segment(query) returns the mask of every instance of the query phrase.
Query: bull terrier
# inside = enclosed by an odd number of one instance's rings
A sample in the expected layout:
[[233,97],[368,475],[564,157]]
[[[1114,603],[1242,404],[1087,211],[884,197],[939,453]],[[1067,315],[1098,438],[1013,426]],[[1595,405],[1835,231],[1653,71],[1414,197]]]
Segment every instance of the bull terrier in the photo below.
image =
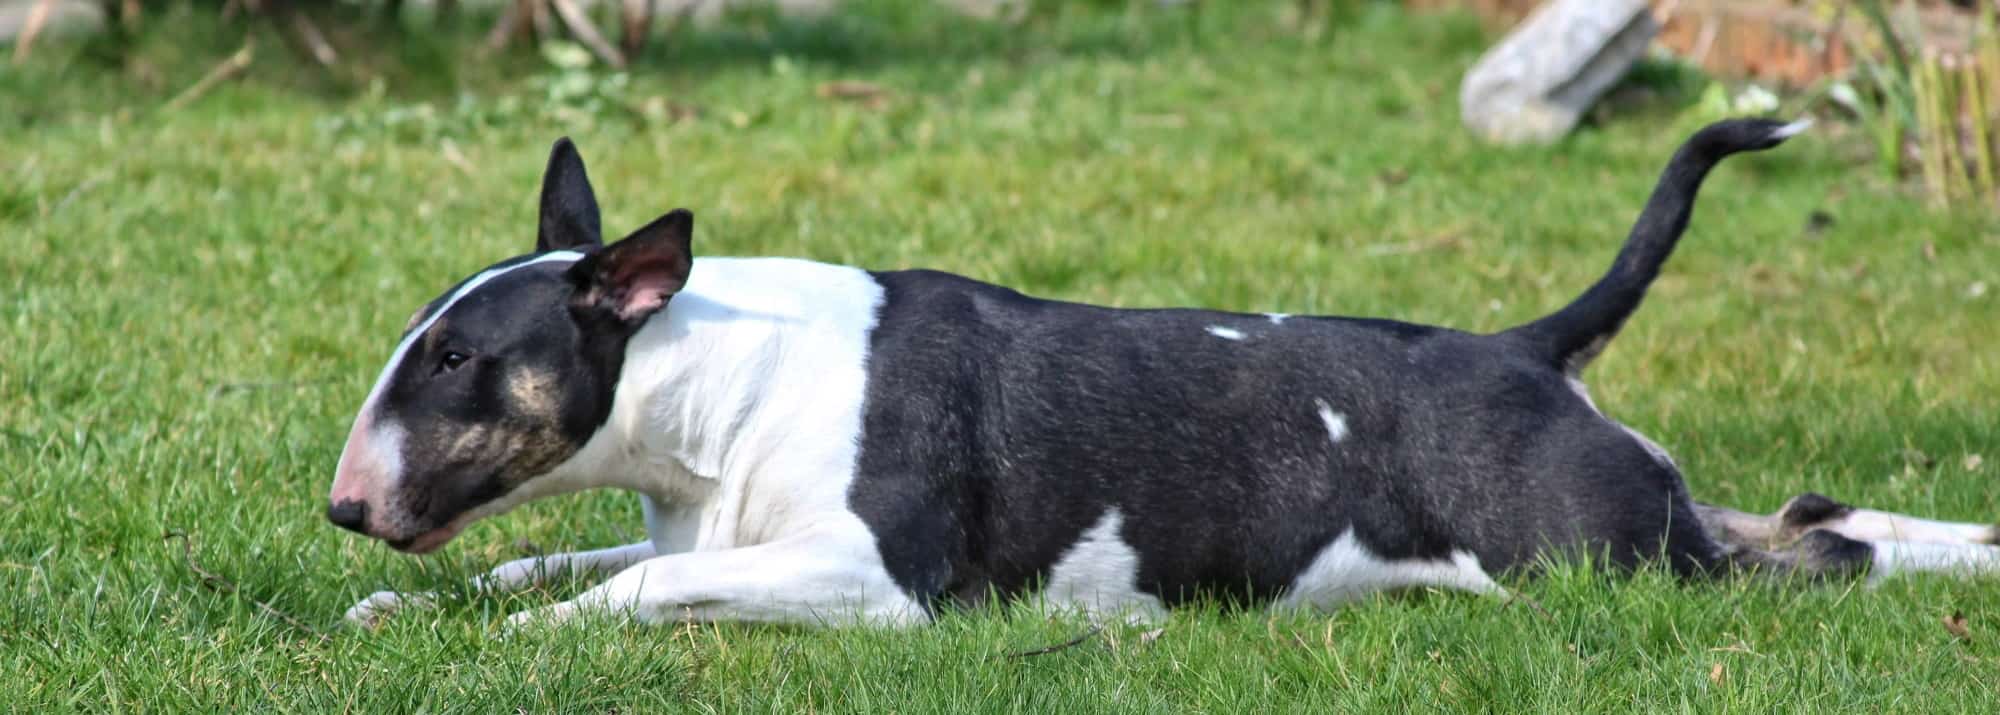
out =
[[[358,413],[339,461],[327,515],[333,523],[418,555],[442,547],[470,524],[535,499],[603,486],[640,494],[648,538],[628,546],[515,560],[476,580],[478,589],[507,589],[581,572],[616,574],[570,601],[512,615],[510,623],[553,623],[591,612],[625,614],[640,621],[730,620],[833,624],[918,624],[953,606],[1032,595],[1097,616],[1151,617],[1204,593],[1283,607],[1327,607],[1390,588],[1435,587],[1504,595],[1493,577],[1547,557],[1591,553],[1623,568],[1653,561],[1689,578],[1743,572],[1845,579],[1933,569],[1975,574],[2000,569],[1995,529],[1850,507],[1811,493],[1766,516],[1693,502],[1677,466],[1659,445],[1597,410],[1580,376],[1635,310],[1683,233],[1702,180],[1724,156],[1774,147],[1806,126],[1739,118],[1703,127],[1674,154],[1610,270],[1571,303],[1540,319],[1489,335],[1380,319],[1170,309],[1116,309],[1041,299],[957,275],[921,270],[881,272],[786,258],[694,258],[692,213],[675,209],[614,243],[603,243],[597,201],[578,152],[567,139],[555,142],[544,176],[535,249],[469,276],[415,312]],[[366,623],[428,596],[381,591],[354,606],[347,618]]]

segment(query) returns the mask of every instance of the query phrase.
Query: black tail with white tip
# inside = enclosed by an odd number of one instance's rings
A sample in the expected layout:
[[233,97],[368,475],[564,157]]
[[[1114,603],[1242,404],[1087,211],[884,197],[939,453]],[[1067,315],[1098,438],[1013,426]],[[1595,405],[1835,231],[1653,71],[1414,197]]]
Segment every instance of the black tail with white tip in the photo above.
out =
[[1717,122],[1698,131],[1680,147],[1668,164],[1613,265],[1602,278],[1571,303],[1556,312],[1502,334],[1524,341],[1573,376],[1582,370],[1611,339],[1640,304],[1646,292],[1687,227],[1698,190],[1709,171],[1724,158],[1734,153],[1769,149],[1810,127],[1810,120],[1787,123],[1762,119],[1734,119]]

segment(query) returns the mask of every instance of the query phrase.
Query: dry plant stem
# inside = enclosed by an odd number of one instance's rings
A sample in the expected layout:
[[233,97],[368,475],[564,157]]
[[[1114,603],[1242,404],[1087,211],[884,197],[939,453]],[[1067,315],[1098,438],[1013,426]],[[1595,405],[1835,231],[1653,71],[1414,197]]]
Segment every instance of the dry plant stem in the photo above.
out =
[[192,552],[191,537],[179,530],[171,530],[163,534],[163,540],[180,539],[184,564],[200,577],[203,586],[215,592],[241,597],[266,614],[302,632],[312,636],[322,643],[330,642],[330,637],[293,617],[260,600],[243,595],[238,585],[230,580],[203,568],[195,559]]
[[498,20],[488,34],[485,41],[486,51],[498,51],[511,42],[514,37],[521,33],[531,11],[527,7],[532,0],[521,0],[507,4]]
[[654,15],[653,0],[624,0],[622,4],[622,50],[628,58],[638,56],[649,36]]
[[1932,57],[1920,58],[1910,77],[1916,112],[1915,138],[1918,143],[1920,165],[1926,188],[1931,195],[1931,202],[1938,207],[1944,206],[1947,200],[1945,193],[1944,160],[1940,137],[1936,130],[1940,123],[1935,99],[1937,95]]
[[254,55],[253,42],[246,42],[243,47],[218,64],[191,86],[174,97],[162,107],[168,111],[174,111],[184,107],[196,100],[221,83],[239,75],[251,65]]
[[1840,44],[1839,40],[1843,32],[1849,6],[1847,2],[1842,2],[1836,7],[1834,16],[1828,25],[1826,32],[1821,35],[1820,40],[1822,47],[1818,57],[1821,72],[1831,73],[1835,71],[1834,52]]
[[1967,118],[1971,127],[1970,139],[1974,145],[1969,149],[1977,167],[1973,178],[1979,200],[1990,202],[2000,201],[1995,189],[2000,187],[2000,172],[1995,166],[2000,160],[1993,142],[1992,131],[1995,118],[1990,111],[1996,87],[2000,85],[2000,38],[1996,38],[1996,7],[1988,2],[1982,6],[1970,56],[1966,84]]
[[312,58],[325,69],[331,70],[338,61],[338,55],[324,35],[305,13],[294,8],[287,8],[287,13],[294,30]]
[[622,69],[626,66],[626,60],[619,50],[611,46],[596,29],[582,10],[575,5],[574,0],[549,0],[557,15],[575,38],[601,60],[613,68]]
[[1968,111],[1971,127],[1972,155],[1976,165],[1974,180],[1977,193],[1981,199],[1989,202],[1996,200],[1996,158],[1996,152],[1992,140],[1990,119],[1987,108],[1990,101],[1987,77],[1995,71],[1994,66],[1975,67],[1968,83]]
[[1970,173],[1967,164],[1970,158],[1966,154],[1961,140],[1960,121],[1962,114],[1960,83],[1969,78],[1969,74],[1960,70],[1954,57],[1946,56],[1941,59],[1936,70],[1939,74],[1939,108],[1941,113],[1939,129],[1945,155],[1946,192],[1951,199],[1971,194]]
[[55,0],[39,0],[30,9],[29,13],[17,38],[12,57],[12,62],[17,65],[25,62],[29,55],[32,45],[39,34],[44,28],[49,17],[53,11]]
[[1513,591],[1508,594],[1507,600],[1503,605],[1503,609],[1517,602],[1524,604],[1540,616],[1545,622],[1554,623],[1555,619],[1553,614],[1531,597],[1517,591]]
[[1103,629],[1103,625],[1095,625],[1081,634],[1065,642],[1054,645],[1028,651],[1010,653],[1005,657],[1017,659],[1050,654],[1074,647],[1099,634]]
[[547,0],[528,0],[523,3],[527,10],[535,38],[540,42],[555,37],[555,32],[549,6]]

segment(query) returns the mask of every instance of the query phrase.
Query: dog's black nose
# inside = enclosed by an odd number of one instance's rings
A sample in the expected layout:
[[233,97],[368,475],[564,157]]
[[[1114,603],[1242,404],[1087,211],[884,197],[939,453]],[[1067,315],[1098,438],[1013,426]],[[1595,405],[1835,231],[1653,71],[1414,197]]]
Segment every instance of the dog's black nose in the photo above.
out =
[[336,525],[365,535],[368,510],[366,502],[354,500],[347,500],[330,504],[327,513],[327,518]]

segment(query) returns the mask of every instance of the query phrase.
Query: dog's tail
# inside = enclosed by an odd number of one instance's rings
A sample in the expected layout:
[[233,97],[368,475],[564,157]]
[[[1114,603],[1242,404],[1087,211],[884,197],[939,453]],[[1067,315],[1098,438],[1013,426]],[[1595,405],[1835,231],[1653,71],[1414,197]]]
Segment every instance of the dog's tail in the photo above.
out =
[[1502,334],[1522,341],[1571,375],[1577,374],[1598,354],[1636,309],[1687,227],[1698,189],[1709,171],[1724,158],[1737,152],[1769,149],[1810,127],[1810,120],[1787,123],[1761,119],[1735,119],[1716,122],[1693,134],[1672,157],[1610,270],[1572,303],[1551,314]]

